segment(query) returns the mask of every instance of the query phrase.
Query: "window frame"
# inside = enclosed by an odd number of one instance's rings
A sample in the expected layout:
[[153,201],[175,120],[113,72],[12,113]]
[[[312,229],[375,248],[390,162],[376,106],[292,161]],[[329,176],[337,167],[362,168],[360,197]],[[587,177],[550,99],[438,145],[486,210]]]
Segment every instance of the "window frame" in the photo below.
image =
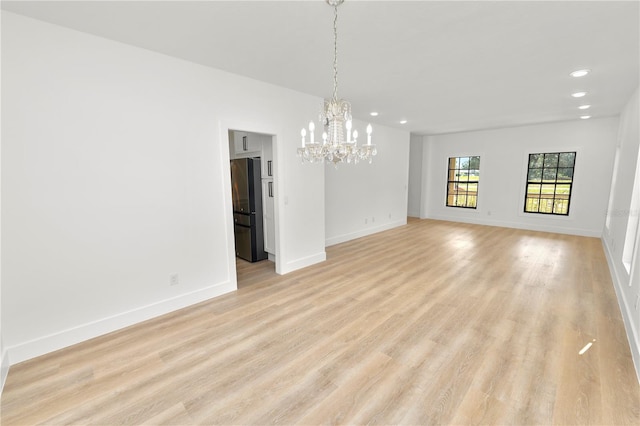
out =
[[[467,156],[447,156],[446,172],[445,207],[451,207],[469,210],[477,210],[479,202],[479,173],[480,169],[481,155],[469,155]],[[475,202],[475,206],[468,206],[468,197],[465,201],[465,205],[461,205],[449,204],[449,198],[450,194],[449,192],[450,184],[455,184],[459,183],[468,184],[470,183],[468,180],[463,182],[458,179],[450,180],[451,172],[458,170],[465,170],[469,171],[474,170],[478,170],[478,180],[471,182],[476,185]],[[454,160],[458,161],[465,158],[469,159],[469,163],[466,169],[462,169],[455,167],[451,169],[451,161]],[[471,158],[478,158],[478,169],[471,169]],[[458,194],[453,194],[451,195],[455,196]],[[469,192],[467,186],[467,193]]]
[[[526,155],[526,172],[524,178],[525,182],[524,189],[524,202],[522,210],[523,214],[541,215],[552,216],[560,218],[566,218],[570,217],[571,198],[573,194],[575,181],[575,174],[578,149],[570,150],[547,152],[533,152]],[[552,205],[555,205],[558,185],[568,186],[568,196],[566,200],[566,213],[556,213],[553,206],[551,212],[540,211],[540,201],[548,197],[542,198],[542,189],[543,185],[553,185],[553,192]],[[559,169],[571,169],[571,182],[559,182],[557,177]],[[573,165],[570,167],[561,167],[560,162],[560,154],[573,154]],[[537,198],[529,197],[529,185],[540,185],[540,192]],[[531,167],[532,155],[542,155],[542,167]],[[545,166],[547,155],[558,155],[558,161],[555,166]],[[538,211],[527,211],[527,204],[530,199],[538,199]],[[549,170],[553,169],[555,177],[553,181],[544,182],[544,175],[545,169]],[[530,173],[532,169],[540,169],[540,181],[533,181],[529,179]]]

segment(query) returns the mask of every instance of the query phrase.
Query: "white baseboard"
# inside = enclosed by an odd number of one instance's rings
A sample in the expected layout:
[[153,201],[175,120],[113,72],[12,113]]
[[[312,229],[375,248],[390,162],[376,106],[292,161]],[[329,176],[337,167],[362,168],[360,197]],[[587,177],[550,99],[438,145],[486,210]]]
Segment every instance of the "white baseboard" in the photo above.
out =
[[420,212],[418,211],[408,210],[407,212],[407,216],[410,217],[419,218],[420,216]]
[[8,352],[12,365],[42,355],[133,325],[209,299],[236,290],[237,286],[231,281],[217,284],[185,294],[137,308],[129,311],[116,314],[112,316],[94,321],[19,344],[8,348]]
[[396,221],[373,227],[366,228],[358,231],[329,238],[325,239],[325,245],[326,247],[345,242],[358,238],[370,235],[387,230],[397,227],[402,226],[407,224],[406,218]]
[[0,395],[1,395],[8,375],[10,363],[9,362],[9,355],[7,350],[4,350],[2,354],[0,354],[1,358],[0,363]]
[[326,251],[321,251],[323,252],[319,253],[289,262],[284,265],[284,270],[278,271],[278,273],[283,275],[287,273],[313,265],[317,263],[325,262],[326,258]]
[[468,223],[482,225],[510,228],[527,230],[544,232],[565,234],[589,237],[602,238],[602,232],[579,228],[575,228],[555,226],[544,226],[532,224],[526,224],[518,222],[510,222],[495,220],[468,218],[446,216],[430,215],[425,219],[430,219],[457,222]]
[[640,382],[640,343],[638,331],[632,319],[631,303],[626,298],[623,289],[624,284],[620,277],[618,269],[615,265],[611,251],[607,242],[603,237],[602,242],[607,260],[619,305],[622,315],[631,352],[639,384]]

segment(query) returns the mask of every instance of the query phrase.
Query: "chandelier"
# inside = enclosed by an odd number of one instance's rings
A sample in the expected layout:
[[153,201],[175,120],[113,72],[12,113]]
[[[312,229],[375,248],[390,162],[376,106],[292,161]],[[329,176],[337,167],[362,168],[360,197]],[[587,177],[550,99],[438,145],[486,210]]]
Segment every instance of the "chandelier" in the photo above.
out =
[[338,99],[337,93],[338,83],[337,58],[337,27],[338,7],[345,0],[325,0],[329,5],[334,7],[334,50],[333,73],[333,94],[331,99],[325,99],[323,103],[319,118],[324,128],[321,142],[315,140],[315,123],[311,121],[308,127],[310,141],[306,142],[307,129],[303,128],[301,132],[302,145],[297,152],[303,162],[330,162],[336,165],[341,162],[356,163],[363,160],[371,163],[373,158],[377,153],[375,145],[371,143],[372,128],[370,124],[366,127],[367,143],[358,145],[358,130],[352,130],[351,104],[343,99]]

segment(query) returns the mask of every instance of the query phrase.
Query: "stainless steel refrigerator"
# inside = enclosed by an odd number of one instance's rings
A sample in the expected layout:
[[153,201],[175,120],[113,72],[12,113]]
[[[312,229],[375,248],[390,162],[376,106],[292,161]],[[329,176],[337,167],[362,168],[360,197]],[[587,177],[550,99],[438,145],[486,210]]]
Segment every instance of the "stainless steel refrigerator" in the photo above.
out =
[[264,249],[263,217],[262,200],[261,171],[260,158],[244,158],[231,160],[231,175],[235,241],[236,256],[251,262],[265,260],[268,256]]

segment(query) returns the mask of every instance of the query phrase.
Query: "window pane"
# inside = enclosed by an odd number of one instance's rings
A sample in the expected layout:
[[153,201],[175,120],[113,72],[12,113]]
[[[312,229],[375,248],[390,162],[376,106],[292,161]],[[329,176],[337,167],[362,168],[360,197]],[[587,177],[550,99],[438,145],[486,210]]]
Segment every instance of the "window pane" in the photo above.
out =
[[557,184],[555,190],[556,198],[560,198],[569,199],[570,189],[571,189],[571,185],[567,184]]
[[568,212],[568,200],[560,200],[556,199],[554,202],[553,213],[558,214],[567,214]]
[[557,169],[553,168],[547,168],[543,169],[543,181],[546,182],[555,182],[556,178]]
[[571,181],[573,178],[573,168],[559,168],[558,171],[557,177],[558,181]]
[[555,153],[553,154],[545,154],[544,163],[544,167],[556,167],[558,166],[558,162],[559,154]]
[[470,165],[470,161],[468,157],[464,157],[463,159],[462,157],[461,168],[467,170],[468,170]]
[[537,198],[526,198],[525,212],[529,212],[538,213],[539,199]]
[[554,201],[553,199],[541,199],[540,201],[539,212],[544,213],[553,213],[553,209]]
[[543,184],[541,187],[541,198],[549,198],[553,199],[554,198],[555,190],[555,185],[551,184]]
[[528,181],[531,182],[541,182],[542,178],[542,169],[530,169],[529,172],[528,177]]
[[527,197],[532,197],[530,196],[535,195],[537,197],[540,193],[541,189],[541,185],[537,184],[528,184],[527,187]]
[[559,157],[559,167],[574,167],[576,153],[574,152],[567,152],[565,153],[561,153]]
[[541,168],[543,165],[544,154],[530,154],[529,159],[529,168]]
[[471,192],[470,195],[467,196],[467,203],[466,207],[470,207],[475,208],[477,207],[477,196],[475,195],[471,195]]
[[480,167],[480,157],[476,156],[474,157],[470,157],[470,164],[469,168],[472,170],[477,171],[479,171]]

